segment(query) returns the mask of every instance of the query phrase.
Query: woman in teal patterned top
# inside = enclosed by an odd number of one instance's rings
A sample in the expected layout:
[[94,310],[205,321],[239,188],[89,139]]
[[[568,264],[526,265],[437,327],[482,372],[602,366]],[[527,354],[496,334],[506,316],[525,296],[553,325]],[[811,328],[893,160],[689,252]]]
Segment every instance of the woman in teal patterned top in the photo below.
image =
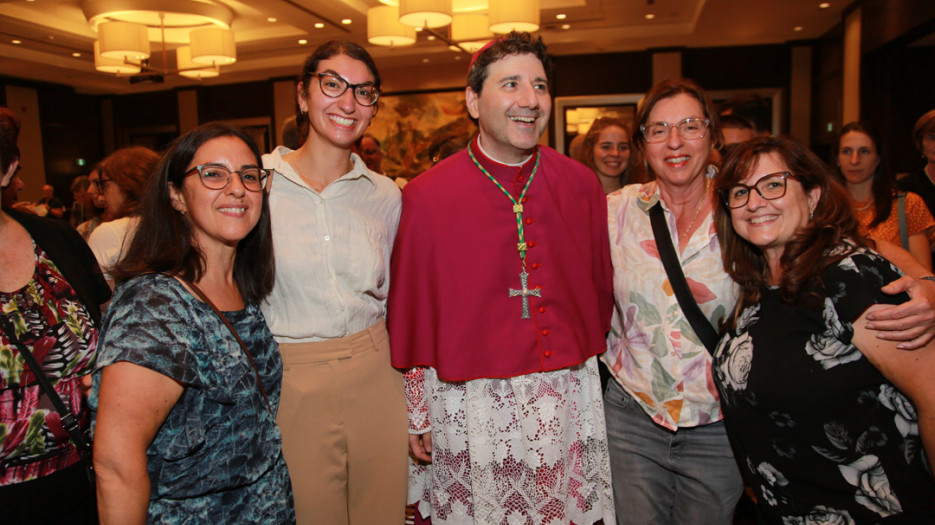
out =
[[[274,271],[265,172],[253,141],[234,127],[209,123],[178,139],[157,168],[141,208],[141,224],[124,260],[113,273],[119,284],[104,321],[98,363],[90,403],[96,409],[95,450],[101,523],[295,523],[292,492],[281,450],[281,437],[275,422],[283,368],[278,350],[258,305],[272,287]],[[244,343],[249,356],[209,304],[214,302]],[[205,303],[192,294],[200,288],[211,303]]]

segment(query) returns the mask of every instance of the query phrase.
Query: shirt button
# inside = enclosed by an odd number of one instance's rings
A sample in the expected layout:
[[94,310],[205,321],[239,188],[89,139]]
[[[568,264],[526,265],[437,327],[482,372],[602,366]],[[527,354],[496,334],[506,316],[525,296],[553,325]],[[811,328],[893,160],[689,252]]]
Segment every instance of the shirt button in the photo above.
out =
[[542,266],[541,265],[540,263],[535,262],[531,264],[532,269],[537,269]]
[[330,241],[330,235],[325,235],[324,238],[325,241]]
[[543,336],[547,336],[550,334],[550,330],[548,329],[543,329],[541,332],[541,333]]
[[541,305],[538,309],[539,313],[545,313],[546,311],[546,307],[542,306]]
[[544,355],[546,358],[551,357],[552,353],[550,350],[546,350],[544,353]]
[[533,224],[533,220],[530,218],[526,218],[525,220],[525,224],[528,225],[529,225]]

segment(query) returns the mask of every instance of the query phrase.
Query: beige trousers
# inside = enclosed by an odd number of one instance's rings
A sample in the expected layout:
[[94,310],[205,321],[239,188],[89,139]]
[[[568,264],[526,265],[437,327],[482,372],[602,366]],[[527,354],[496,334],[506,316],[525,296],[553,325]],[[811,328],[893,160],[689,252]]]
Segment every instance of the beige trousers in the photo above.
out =
[[282,394],[277,419],[283,437],[283,451],[292,481],[298,524],[333,525],[402,524],[406,501],[408,453],[407,416],[402,374],[391,366],[388,336],[384,323],[380,322],[367,329],[343,338],[319,342],[280,344],[284,365]]

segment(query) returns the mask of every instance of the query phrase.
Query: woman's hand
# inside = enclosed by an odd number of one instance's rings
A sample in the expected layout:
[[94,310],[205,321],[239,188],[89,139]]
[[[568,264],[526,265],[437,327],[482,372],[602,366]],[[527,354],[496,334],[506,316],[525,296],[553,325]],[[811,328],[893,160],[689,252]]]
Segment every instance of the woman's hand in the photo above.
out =
[[145,524],[150,496],[150,483],[147,467],[146,451],[165,419],[184,391],[183,386],[169,377],[144,367],[126,362],[119,362],[103,368],[100,386],[98,413],[94,439],[94,464],[96,472],[99,516],[101,524]]
[[896,306],[883,307],[870,311],[866,317],[866,328],[876,332],[876,337],[883,340],[900,342],[896,347],[902,350],[913,350],[923,347],[935,338],[935,282],[905,276],[882,287],[882,292],[893,295],[905,292],[911,297],[910,301]]

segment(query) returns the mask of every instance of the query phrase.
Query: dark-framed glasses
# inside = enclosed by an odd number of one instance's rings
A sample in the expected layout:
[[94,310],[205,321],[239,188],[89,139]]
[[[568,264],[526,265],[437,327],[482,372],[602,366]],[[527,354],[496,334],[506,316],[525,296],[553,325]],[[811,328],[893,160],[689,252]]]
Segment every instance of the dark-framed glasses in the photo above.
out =
[[106,189],[108,183],[112,181],[112,179],[106,179],[102,177],[97,178],[93,182],[98,192],[103,195]]
[[741,183],[736,184],[721,190],[721,197],[724,203],[731,209],[735,209],[745,206],[748,202],[752,190],[754,190],[765,200],[773,200],[781,198],[785,195],[787,187],[787,177],[798,178],[793,173],[786,171],[766,174],[757,180],[752,187]]
[[369,82],[358,84],[352,84],[337,74],[325,72],[326,73],[312,73],[311,76],[317,76],[322,93],[331,98],[337,98],[341,96],[350,88],[356,101],[361,105],[366,107],[373,106],[378,100],[380,93],[379,89],[375,87],[373,83]]
[[250,167],[244,168],[238,171],[232,171],[223,165],[213,164],[197,165],[186,173],[185,176],[198,173],[201,183],[207,188],[215,190],[220,190],[226,188],[230,183],[233,174],[235,173],[239,176],[241,183],[246,190],[257,192],[263,190],[267,183],[271,170],[255,167]]
[[687,140],[692,140],[704,138],[710,123],[709,119],[695,118],[687,118],[677,123],[659,122],[652,122],[640,126],[640,129],[647,143],[658,143],[666,141],[670,135],[671,129],[676,128],[681,138]]

